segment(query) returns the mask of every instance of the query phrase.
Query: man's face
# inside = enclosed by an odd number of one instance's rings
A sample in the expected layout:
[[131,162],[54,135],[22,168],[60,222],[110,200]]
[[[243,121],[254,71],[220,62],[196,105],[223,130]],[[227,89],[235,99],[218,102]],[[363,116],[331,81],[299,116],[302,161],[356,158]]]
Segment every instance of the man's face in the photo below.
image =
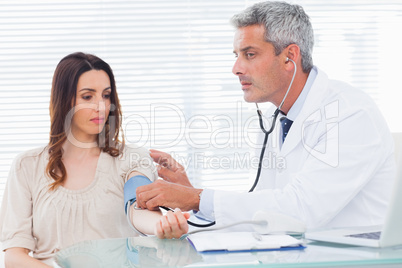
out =
[[286,87],[287,80],[281,62],[286,62],[286,58],[282,53],[276,57],[273,45],[264,40],[265,29],[263,25],[252,25],[238,28],[235,34],[234,41],[234,53],[237,58],[232,70],[233,73],[238,76],[241,83],[245,101],[250,102],[271,102],[278,105],[283,98]]

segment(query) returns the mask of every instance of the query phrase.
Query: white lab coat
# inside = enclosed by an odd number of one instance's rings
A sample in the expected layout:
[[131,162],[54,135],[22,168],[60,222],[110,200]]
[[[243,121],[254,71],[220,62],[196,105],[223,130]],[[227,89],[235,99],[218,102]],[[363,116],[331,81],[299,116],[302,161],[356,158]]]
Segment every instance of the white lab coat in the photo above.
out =
[[[383,223],[395,173],[394,150],[392,137],[383,117],[372,100],[365,94],[342,82],[329,80],[325,73],[319,70],[317,76],[306,99],[302,109],[295,120],[281,148],[279,141],[281,127],[278,119],[274,133],[270,136],[265,154],[266,161],[256,190],[251,193],[240,193],[215,190],[214,195],[214,214],[217,226],[226,225],[234,222],[251,219],[257,211],[270,211],[283,213],[305,222],[308,228],[370,225]],[[267,114],[271,115],[275,107]],[[244,231],[244,226],[238,227]]]

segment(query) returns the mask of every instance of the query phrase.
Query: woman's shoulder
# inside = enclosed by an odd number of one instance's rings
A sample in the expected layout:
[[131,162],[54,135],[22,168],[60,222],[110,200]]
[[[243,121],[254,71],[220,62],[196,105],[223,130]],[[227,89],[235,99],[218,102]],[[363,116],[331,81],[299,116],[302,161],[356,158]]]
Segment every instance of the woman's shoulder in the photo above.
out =
[[41,162],[44,160],[47,155],[47,146],[43,146],[28,150],[18,154],[15,158],[14,161],[14,165],[20,166],[22,165],[33,164],[36,166]]
[[133,171],[138,171],[145,175],[152,180],[154,180],[157,178],[157,174],[156,169],[150,156],[150,152],[145,148],[139,146],[135,144],[125,144],[124,148],[122,148],[122,152],[120,156],[115,158],[116,164],[120,174],[126,181],[128,178],[127,176]]
[[137,163],[147,161],[145,162],[151,163],[153,162],[150,156],[150,152],[146,148],[138,146],[135,144],[125,144],[123,149],[122,147],[121,152],[121,153],[117,158],[116,156],[116,160],[124,169],[128,166],[138,165],[137,164]]
[[122,150],[122,154],[120,154],[124,157],[135,157],[139,156],[144,157],[149,157],[149,153],[148,149],[139,146],[135,144],[125,144],[123,149]]

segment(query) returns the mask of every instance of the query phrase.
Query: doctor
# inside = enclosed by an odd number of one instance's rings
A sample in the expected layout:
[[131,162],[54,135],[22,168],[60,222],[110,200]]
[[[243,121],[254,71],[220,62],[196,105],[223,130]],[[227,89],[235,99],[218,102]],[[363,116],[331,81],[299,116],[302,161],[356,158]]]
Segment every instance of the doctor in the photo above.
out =
[[[276,107],[280,108],[274,131],[268,136],[264,159],[275,156],[283,165],[270,167],[263,162],[260,177],[253,192],[243,193],[193,188],[183,168],[166,153],[154,151],[150,155],[160,164],[159,175],[163,179],[137,189],[138,206],[150,209],[162,206],[198,211],[198,215],[211,221],[216,221],[217,226],[225,225],[242,220],[250,220],[257,211],[278,212],[303,221],[308,228],[325,227],[359,226],[383,223],[395,171],[392,137],[384,120],[373,101],[364,93],[343,82],[330,80],[325,73],[312,64],[313,31],[309,18],[300,6],[279,2],[264,2],[255,4],[232,18],[232,22],[236,29],[234,40],[234,53],[237,58],[232,71],[239,78],[245,101],[255,103],[270,102],[277,106],[263,115],[269,119]],[[270,120],[263,120],[266,131],[270,128]],[[241,225],[237,229],[246,230],[253,227]],[[261,133],[261,145],[266,135]]]

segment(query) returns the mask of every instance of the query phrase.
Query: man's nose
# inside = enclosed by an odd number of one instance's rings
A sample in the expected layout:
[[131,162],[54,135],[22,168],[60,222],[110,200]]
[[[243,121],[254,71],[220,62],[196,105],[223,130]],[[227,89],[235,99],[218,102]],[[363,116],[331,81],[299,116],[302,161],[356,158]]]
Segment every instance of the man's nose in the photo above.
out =
[[238,58],[237,58],[232,68],[232,73],[238,76],[239,75],[245,74],[244,73],[244,67],[240,59]]

